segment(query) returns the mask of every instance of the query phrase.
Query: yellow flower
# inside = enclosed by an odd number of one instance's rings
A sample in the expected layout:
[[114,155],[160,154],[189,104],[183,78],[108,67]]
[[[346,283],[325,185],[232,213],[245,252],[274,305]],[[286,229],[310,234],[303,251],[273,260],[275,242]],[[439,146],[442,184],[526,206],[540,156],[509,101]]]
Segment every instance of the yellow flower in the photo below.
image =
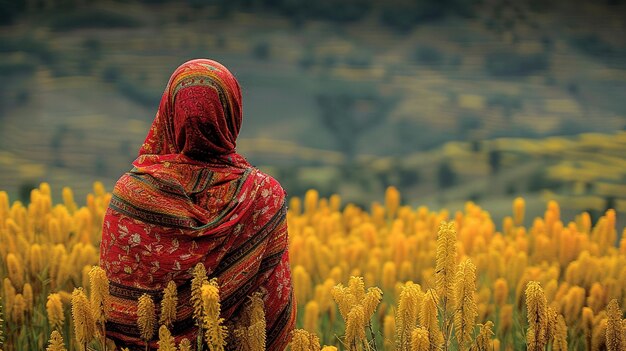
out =
[[429,335],[428,330],[422,327],[414,328],[411,334],[411,351],[430,351],[430,346]]
[[470,259],[465,259],[459,266],[455,283],[455,296],[456,306],[454,314],[454,318],[455,334],[460,348],[465,349],[471,340],[476,318],[478,314],[477,307],[474,297],[476,289],[476,278],[475,267]]
[[191,351],[191,344],[189,340],[187,338],[183,338],[180,342],[178,346],[178,351]]
[[437,239],[436,262],[435,272],[436,278],[436,290],[445,312],[454,306],[454,284],[456,269],[456,258],[457,254],[456,245],[456,233],[453,223],[442,222],[439,228]]
[[77,209],[77,206],[74,200],[74,197],[72,189],[68,187],[64,187],[62,190],[62,196],[65,207],[67,208],[70,213],[74,213]]
[[63,308],[63,306],[60,295],[57,293],[53,293],[48,296],[46,306],[47,314],[49,323],[51,328],[58,330],[62,330],[65,319]]
[[319,316],[320,312],[319,305],[316,301],[312,300],[307,303],[305,307],[304,329],[312,333],[317,332],[317,328]]
[[609,303],[607,307],[607,317],[608,317],[606,329],[606,346],[608,351],[622,351],[626,349],[626,342],[622,325],[621,321],[623,313],[619,307],[618,303],[616,299],[612,299]]
[[204,283],[201,288],[203,319],[203,326],[205,339],[210,351],[223,351],[226,341],[226,329],[223,325],[224,320],[220,316],[219,291],[217,281],[214,277],[211,281]]
[[527,334],[527,345],[529,351],[543,350],[547,342],[546,338],[548,318],[547,313],[547,302],[543,291],[539,283],[535,281],[532,281],[528,283],[526,290],[526,301],[529,326]]
[[23,287],[23,294],[25,305],[25,312],[30,314],[33,310],[34,299],[32,287],[30,283],[25,283]]
[[167,327],[165,325],[161,325],[159,329],[159,334],[158,332],[159,337],[158,346],[158,351],[176,351],[175,341]]
[[141,339],[147,342],[151,340],[155,333],[156,321],[156,316],[155,305],[150,295],[144,293],[138,300],[137,314],[138,318],[137,323],[140,331]]
[[567,326],[564,319],[562,315],[558,314],[557,316],[556,325],[554,329],[553,335],[554,341],[553,340],[552,350],[557,351],[568,351],[567,332]]
[[169,327],[171,327],[174,320],[176,320],[177,304],[178,302],[177,289],[176,285],[174,281],[169,281],[164,291],[163,298],[161,302],[161,312],[159,322]]
[[365,324],[364,311],[362,305],[357,305],[352,308],[348,314],[348,318],[346,323],[346,327],[345,344],[348,351],[360,349],[361,345],[365,340]]
[[396,350],[401,351],[408,350],[412,331],[417,325],[418,317],[421,309],[423,294],[419,285],[412,282],[407,282],[401,290],[395,322],[396,330],[396,335],[395,339],[396,343]]
[[193,306],[193,316],[197,326],[201,326],[202,324],[203,313],[202,308],[202,293],[201,288],[208,280],[205,265],[199,262],[194,268],[193,273],[193,277],[191,285],[192,294],[191,299]]
[[66,351],[64,341],[61,335],[58,330],[53,330],[51,334],[49,342],[49,346],[46,349],[46,351]]
[[493,322],[488,321],[484,324],[479,324],[479,333],[475,341],[470,350],[473,351],[490,351],[494,349],[491,343],[491,338],[493,335],[492,327],[493,329]]
[[81,350],[86,351],[87,345],[93,338],[95,333],[95,321],[92,313],[90,304],[82,288],[77,288],[73,290],[72,297],[72,312],[75,336]]
[[320,350],[320,345],[319,339],[316,334],[312,334],[302,329],[295,329],[292,333],[292,339],[290,345],[291,351],[305,351]]
[[499,307],[503,306],[507,301],[508,295],[508,285],[506,279],[500,278],[498,278],[494,283],[494,303]]
[[98,266],[93,266],[88,273],[90,285],[90,299],[94,318],[98,324],[104,323],[107,319],[110,309],[109,281],[104,270]]
[[385,206],[387,209],[387,214],[390,219],[394,218],[399,207],[400,203],[400,194],[398,190],[394,186],[390,186],[386,189],[385,196]]
[[362,302],[364,307],[364,316],[366,323],[370,320],[379,304],[382,298],[383,292],[377,287],[369,287],[364,299]]
[[393,290],[397,280],[397,271],[395,263],[392,261],[386,261],[383,266],[382,273],[382,285],[385,290],[389,291]]
[[10,279],[8,278],[4,278],[3,283],[4,296],[5,300],[5,306],[4,304],[5,309],[4,314],[10,319],[11,318],[13,305],[16,293],[16,291],[12,284]]
[[11,319],[14,323],[19,325],[24,322],[26,309],[26,303],[23,295],[18,293],[15,296],[13,300],[13,306],[11,310],[12,314],[11,315]]
[[21,289],[24,284],[24,272],[23,267],[16,255],[13,253],[9,253],[6,257],[6,263],[7,267],[8,275],[14,287]]
[[317,209],[319,196],[317,190],[311,189],[305,193],[304,204],[305,215],[310,218],[313,216]]
[[429,289],[425,294],[421,306],[422,306],[420,316],[420,325],[424,327],[428,332],[431,347],[438,348],[443,344],[444,340],[443,335],[439,327],[438,317],[438,298],[437,294],[433,289]]
[[311,287],[311,277],[303,266],[298,265],[293,268],[293,282],[295,293],[296,301],[299,303],[304,303],[309,299]]

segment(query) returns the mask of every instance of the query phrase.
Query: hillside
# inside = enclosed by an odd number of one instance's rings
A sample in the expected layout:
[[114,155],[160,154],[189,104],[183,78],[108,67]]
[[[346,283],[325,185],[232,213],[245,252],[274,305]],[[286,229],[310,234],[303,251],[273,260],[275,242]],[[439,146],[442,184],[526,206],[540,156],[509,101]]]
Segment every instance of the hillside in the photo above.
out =
[[[239,148],[255,164],[269,171],[285,184],[290,194],[299,195],[312,185],[325,194],[340,191],[350,201],[365,203],[379,197],[386,185],[396,185],[409,194],[437,207],[463,200],[494,201],[551,187],[557,196],[569,196],[576,185],[602,200],[590,202],[599,209],[606,203],[605,185],[589,189],[564,175],[577,168],[570,160],[595,162],[594,155],[622,144],[622,134],[614,135],[626,126],[626,83],[624,27],[620,13],[625,4],[609,6],[585,2],[556,2],[551,8],[536,10],[531,6],[507,7],[498,1],[488,1],[476,6],[472,16],[450,15],[412,25],[403,30],[382,24],[378,5],[355,21],[330,20],[316,15],[299,22],[283,14],[263,7],[237,8],[223,15],[220,5],[192,7],[165,1],[158,3],[100,1],[68,11],[56,8],[26,11],[11,24],[0,27],[0,73],[8,86],[0,94],[0,184],[14,196],[44,179],[55,186],[72,185],[78,194],[85,194],[93,179],[100,179],[109,187],[130,165],[154,115],[160,95],[170,73],[179,64],[192,57],[215,57],[233,70],[243,86],[245,118]],[[525,151],[508,151],[502,137],[515,137],[535,150],[551,143],[553,135],[575,135],[588,132],[609,133],[606,146],[571,155],[566,147],[547,156]],[[502,170],[492,173],[493,151],[501,151]],[[625,154],[618,152],[606,163],[619,170]],[[444,163],[453,173],[454,182],[445,181]],[[609,182],[624,184],[623,171]],[[554,182],[531,186],[532,178]],[[460,140],[465,151],[451,155],[457,146]],[[576,144],[585,137],[561,140]],[[623,198],[623,189],[618,188],[616,198]]]

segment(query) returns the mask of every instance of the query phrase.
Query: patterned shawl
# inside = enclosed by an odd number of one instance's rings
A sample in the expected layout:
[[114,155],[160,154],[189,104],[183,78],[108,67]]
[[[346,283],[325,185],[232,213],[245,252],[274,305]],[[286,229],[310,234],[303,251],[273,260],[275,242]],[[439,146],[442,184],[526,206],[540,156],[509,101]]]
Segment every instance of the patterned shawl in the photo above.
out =
[[[225,67],[215,61],[200,59],[184,63],[173,73],[163,95],[155,119],[131,171],[123,175],[117,182],[104,220],[100,262],[111,282],[112,310],[106,326],[108,336],[120,346],[144,350],[137,325],[137,300],[144,293],[151,295],[157,307],[157,319],[163,290],[169,281],[176,282],[179,301],[176,320],[170,328],[178,343],[184,336],[194,343],[196,330],[192,316],[190,279],[193,268],[197,263],[203,263],[210,278],[217,277],[220,288],[222,315],[227,325],[235,323],[248,296],[257,291],[264,295],[267,329],[267,350],[284,350],[295,322],[295,311],[288,258],[285,193],[277,181],[253,167],[234,150],[242,118],[241,91],[235,78]],[[158,336],[155,328],[155,336],[150,344],[151,349],[156,349]]]

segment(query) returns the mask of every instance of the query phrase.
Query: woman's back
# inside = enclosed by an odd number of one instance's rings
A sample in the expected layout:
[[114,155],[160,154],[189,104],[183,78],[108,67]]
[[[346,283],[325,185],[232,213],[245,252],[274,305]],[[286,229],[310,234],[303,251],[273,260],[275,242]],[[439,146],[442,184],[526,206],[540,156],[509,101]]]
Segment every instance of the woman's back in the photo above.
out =
[[170,329],[178,341],[184,337],[194,341],[196,332],[190,300],[192,270],[199,263],[203,264],[209,277],[217,277],[220,290],[222,315],[227,325],[235,323],[248,296],[259,291],[264,297],[267,326],[267,349],[278,350],[285,347],[294,323],[295,313],[288,260],[285,193],[277,181],[253,167],[233,150],[241,122],[241,95],[235,79],[222,65],[210,60],[195,60],[182,65],[171,78],[150,132],[131,171],[122,176],[116,185],[104,222],[101,250],[101,262],[111,282],[112,312],[107,325],[107,336],[124,346],[143,346],[137,326],[137,299],[145,293],[150,294],[158,307],[164,287],[171,281],[176,283],[179,299],[176,319]]

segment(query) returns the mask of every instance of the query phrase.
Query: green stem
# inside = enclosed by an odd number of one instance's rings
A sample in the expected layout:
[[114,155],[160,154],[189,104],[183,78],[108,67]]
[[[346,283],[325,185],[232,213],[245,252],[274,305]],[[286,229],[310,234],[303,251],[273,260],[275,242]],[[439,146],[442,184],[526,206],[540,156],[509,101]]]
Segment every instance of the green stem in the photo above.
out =
[[374,332],[372,326],[371,321],[368,321],[368,327],[370,334],[371,339],[372,337],[373,349],[374,351],[378,351],[377,348],[376,340]]

